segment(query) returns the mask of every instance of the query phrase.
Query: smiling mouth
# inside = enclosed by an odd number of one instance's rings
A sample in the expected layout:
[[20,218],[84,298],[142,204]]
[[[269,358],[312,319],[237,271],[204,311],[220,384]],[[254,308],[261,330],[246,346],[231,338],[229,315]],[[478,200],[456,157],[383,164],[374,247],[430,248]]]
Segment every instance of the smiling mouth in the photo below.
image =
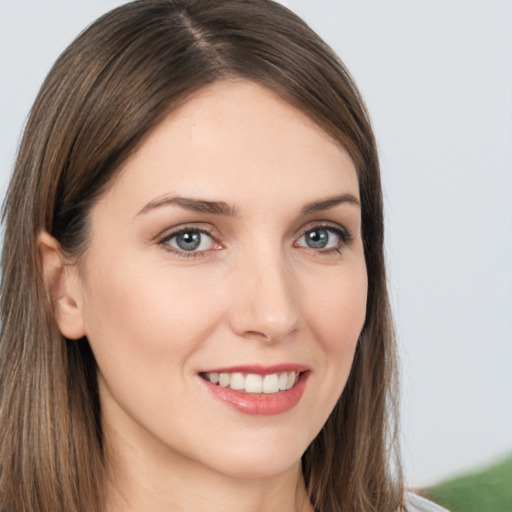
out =
[[293,388],[299,379],[301,372],[292,371],[290,372],[282,372],[264,375],[248,373],[247,374],[238,372],[228,373],[221,373],[209,372],[199,374],[202,378],[219,387],[226,388],[250,394],[273,394]]

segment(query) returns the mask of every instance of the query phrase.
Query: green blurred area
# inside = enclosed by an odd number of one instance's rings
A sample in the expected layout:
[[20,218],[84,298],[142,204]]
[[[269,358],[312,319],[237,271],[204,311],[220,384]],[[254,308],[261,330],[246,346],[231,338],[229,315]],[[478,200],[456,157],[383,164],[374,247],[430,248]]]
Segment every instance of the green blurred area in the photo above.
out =
[[511,456],[485,469],[473,472],[441,483],[421,491],[423,496],[443,506],[451,512],[512,512],[512,456]]

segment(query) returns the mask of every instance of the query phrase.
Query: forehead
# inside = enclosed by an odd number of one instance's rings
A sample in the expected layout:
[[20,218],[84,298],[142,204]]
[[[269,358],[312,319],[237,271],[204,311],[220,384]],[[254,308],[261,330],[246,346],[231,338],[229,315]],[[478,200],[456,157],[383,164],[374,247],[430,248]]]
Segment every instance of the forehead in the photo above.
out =
[[167,115],[122,167],[116,181],[121,186],[134,182],[137,193],[155,196],[167,193],[210,196],[218,194],[229,200],[234,193],[238,199],[253,197],[255,192],[279,196],[285,191],[298,198],[308,192],[329,195],[334,187],[341,187],[358,197],[357,176],[353,162],[344,148],[305,114],[289,104],[271,90],[255,83],[241,80],[217,82],[194,93],[179,107]]

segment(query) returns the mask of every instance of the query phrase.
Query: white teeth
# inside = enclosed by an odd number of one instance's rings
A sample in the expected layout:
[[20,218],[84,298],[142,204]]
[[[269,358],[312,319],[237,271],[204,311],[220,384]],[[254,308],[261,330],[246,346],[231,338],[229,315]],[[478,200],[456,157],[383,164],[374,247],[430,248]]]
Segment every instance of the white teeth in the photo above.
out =
[[224,387],[228,387],[230,383],[230,374],[225,373],[221,373],[219,377],[219,386]]
[[245,381],[244,377],[242,373],[235,373],[231,375],[230,388],[236,390],[243,390],[245,386]]
[[286,372],[270,374],[263,376],[256,374],[244,374],[239,372],[233,373],[206,373],[202,375],[210,382],[224,388],[229,387],[234,390],[244,391],[247,393],[257,393],[272,394],[281,391],[288,390],[294,386],[298,379],[299,375],[296,371]]
[[279,378],[277,374],[273,374],[269,375],[266,375],[263,380],[263,393],[277,393],[279,390]]
[[262,393],[263,389],[263,380],[260,375],[252,374],[247,374],[245,381],[245,391],[248,393]]
[[288,374],[287,384],[287,388],[285,389],[290,389],[295,383],[296,379],[296,375],[295,371],[293,371]]

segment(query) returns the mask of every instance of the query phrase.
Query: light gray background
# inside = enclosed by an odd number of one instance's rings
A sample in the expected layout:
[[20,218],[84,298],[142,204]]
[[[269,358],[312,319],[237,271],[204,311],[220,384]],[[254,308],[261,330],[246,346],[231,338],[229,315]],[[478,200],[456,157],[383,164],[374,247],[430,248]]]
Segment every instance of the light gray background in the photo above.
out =
[[[417,486],[429,484],[467,468],[483,464],[512,451],[512,0],[290,0],[282,2],[307,20],[337,51],[358,82],[372,115],[380,149],[386,201],[388,255],[392,298],[403,362],[403,455],[409,484]],[[0,193],[3,197],[24,121],[40,85],[55,58],[82,28],[102,13],[124,2],[109,0],[0,0]]]

